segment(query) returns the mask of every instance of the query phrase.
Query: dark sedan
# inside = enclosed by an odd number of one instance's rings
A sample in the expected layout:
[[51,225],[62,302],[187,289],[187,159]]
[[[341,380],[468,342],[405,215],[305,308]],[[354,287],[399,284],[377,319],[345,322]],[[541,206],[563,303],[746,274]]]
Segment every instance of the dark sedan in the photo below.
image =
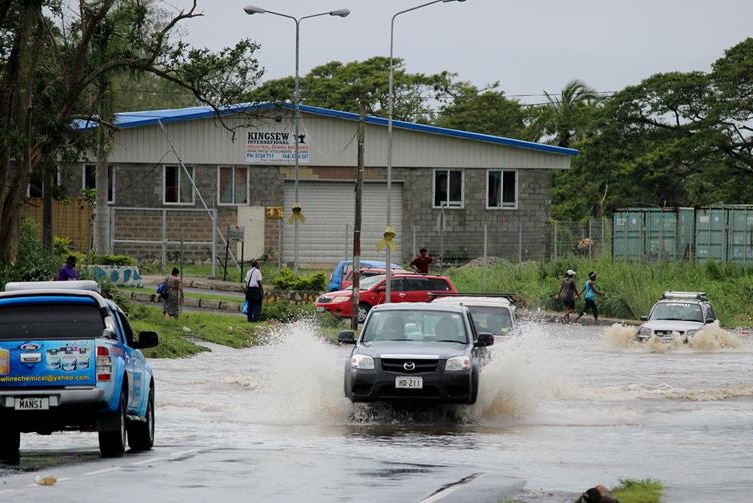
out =
[[391,303],[376,306],[371,310],[357,339],[353,331],[339,333],[339,342],[355,345],[346,363],[344,382],[345,395],[353,402],[424,402],[474,404],[479,390],[479,372],[489,357],[487,346],[494,344],[494,335],[487,333],[476,333],[468,307],[443,304],[417,303]]

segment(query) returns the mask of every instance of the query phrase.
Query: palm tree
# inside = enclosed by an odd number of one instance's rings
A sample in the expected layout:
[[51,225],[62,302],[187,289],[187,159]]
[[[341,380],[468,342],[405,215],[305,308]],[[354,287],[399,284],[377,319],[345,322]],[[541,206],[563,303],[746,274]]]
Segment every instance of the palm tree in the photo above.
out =
[[544,134],[552,135],[556,144],[563,147],[569,147],[574,139],[586,136],[591,121],[589,119],[591,114],[603,99],[599,92],[577,79],[568,82],[559,95],[551,95],[545,91],[544,92],[548,102],[541,111],[540,118],[543,122],[540,127]]

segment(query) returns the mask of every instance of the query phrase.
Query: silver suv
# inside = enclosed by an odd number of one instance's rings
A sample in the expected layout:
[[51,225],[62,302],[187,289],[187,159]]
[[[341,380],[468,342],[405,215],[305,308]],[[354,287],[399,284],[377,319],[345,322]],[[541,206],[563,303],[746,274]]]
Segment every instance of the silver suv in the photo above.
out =
[[662,294],[661,298],[653,307],[649,315],[640,317],[644,323],[638,329],[637,336],[640,341],[644,342],[654,338],[664,342],[670,342],[678,340],[685,342],[699,331],[708,326],[721,326],[712,306],[704,292],[667,291]]

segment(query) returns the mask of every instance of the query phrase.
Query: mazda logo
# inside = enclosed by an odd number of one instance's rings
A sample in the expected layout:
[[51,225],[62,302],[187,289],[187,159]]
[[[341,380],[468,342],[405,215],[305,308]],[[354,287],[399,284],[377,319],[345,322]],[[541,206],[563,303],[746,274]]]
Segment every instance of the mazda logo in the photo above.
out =
[[403,368],[407,371],[412,371],[414,370],[416,366],[414,362],[406,362],[403,364]]

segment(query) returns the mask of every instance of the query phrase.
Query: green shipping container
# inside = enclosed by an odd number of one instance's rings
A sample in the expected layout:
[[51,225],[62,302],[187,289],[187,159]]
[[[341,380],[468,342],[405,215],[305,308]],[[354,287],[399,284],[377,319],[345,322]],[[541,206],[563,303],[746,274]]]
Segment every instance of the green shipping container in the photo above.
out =
[[663,209],[659,208],[629,208],[617,210],[613,214],[613,258],[621,260],[675,260],[679,258],[686,258],[692,249],[692,243],[687,243],[693,238],[692,227],[692,209],[684,208]]
[[696,231],[695,236],[696,256],[699,261],[707,260],[726,261],[734,262],[746,265],[753,262],[753,206],[743,205],[723,205],[725,206],[701,207],[695,209]]

